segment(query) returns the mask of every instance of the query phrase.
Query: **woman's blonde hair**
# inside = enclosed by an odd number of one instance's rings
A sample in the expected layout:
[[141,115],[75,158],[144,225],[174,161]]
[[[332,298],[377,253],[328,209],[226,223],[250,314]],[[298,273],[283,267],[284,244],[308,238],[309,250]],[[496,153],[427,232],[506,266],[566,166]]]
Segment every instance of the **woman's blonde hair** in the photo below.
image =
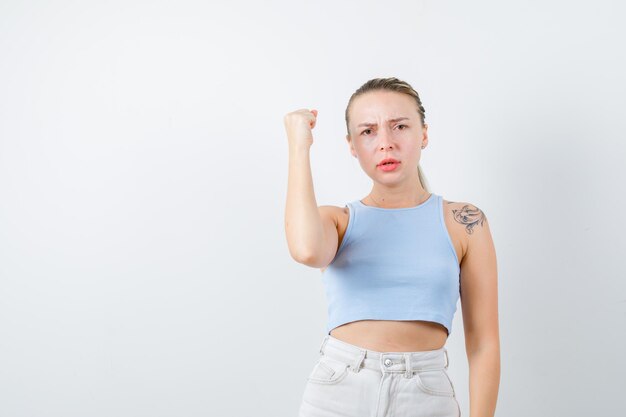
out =
[[[417,105],[417,110],[420,116],[422,126],[425,126],[425,111],[418,93],[410,84],[394,77],[387,78],[377,78],[369,80],[355,91],[350,98],[345,111],[345,117],[348,136],[350,135],[349,124],[349,110],[352,103],[355,98],[367,92],[379,90],[384,90],[402,93],[409,95],[414,99]],[[431,192],[426,178],[420,165],[420,164],[417,165],[419,180],[422,186],[427,192]]]

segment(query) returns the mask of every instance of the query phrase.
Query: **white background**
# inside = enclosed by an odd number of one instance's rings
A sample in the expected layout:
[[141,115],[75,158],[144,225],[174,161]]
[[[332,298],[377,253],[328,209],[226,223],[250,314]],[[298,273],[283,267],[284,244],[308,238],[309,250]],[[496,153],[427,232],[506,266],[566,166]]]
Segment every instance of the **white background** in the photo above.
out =
[[[338,205],[367,195],[372,183],[349,152],[345,139],[344,109],[352,92],[370,78],[395,76],[412,84],[422,97],[430,141],[420,160],[432,190],[447,199],[474,203],[488,215],[498,257],[502,375],[496,415],[512,417],[615,415],[623,411],[626,336],[626,286],[624,270],[624,217],[626,73],[624,6],[618,1],[413,1],[219,2],[187,1],[4,1],[0,2],[0,413],[1,417],[196,416],[294,416],[325,330],[326,306],[319,271],[297,263],[289,257],[284,228],[288,151],[282,116],[301,107],[320,110],[311,155],[317,203]],[[459,305],[448,344],[451,374],[464,417],[469,415],[468,370]]]

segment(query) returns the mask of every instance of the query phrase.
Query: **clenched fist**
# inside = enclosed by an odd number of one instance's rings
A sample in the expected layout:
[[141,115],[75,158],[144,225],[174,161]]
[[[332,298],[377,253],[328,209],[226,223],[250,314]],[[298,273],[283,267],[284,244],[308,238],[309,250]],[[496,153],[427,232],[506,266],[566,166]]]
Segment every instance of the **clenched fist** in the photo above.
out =
[[317,110],[300,109],[289,113],[284,116],[284,123],[290,147],[298,147],[302,146],[306,147],[310,147],[313,142],[312,129],[315,127],[317,115],[318,114]]

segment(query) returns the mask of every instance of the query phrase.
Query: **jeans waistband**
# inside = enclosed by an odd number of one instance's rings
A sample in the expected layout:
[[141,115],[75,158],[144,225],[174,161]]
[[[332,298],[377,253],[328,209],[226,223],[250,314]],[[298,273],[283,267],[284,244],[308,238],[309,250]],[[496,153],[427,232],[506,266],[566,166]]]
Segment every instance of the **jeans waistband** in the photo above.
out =
[[352,371],[357,372],[363,368],[374,370],[384,373],[404,373],[407,378],[411,378],[413,371],[432,370],[447,369],[449,364],[447,349],[444,347],[434,350],[407,352],[380,352],[363,348],[340,340],[326,333],[319,349],[320,355],[325,355],[329,357],[346,363]]

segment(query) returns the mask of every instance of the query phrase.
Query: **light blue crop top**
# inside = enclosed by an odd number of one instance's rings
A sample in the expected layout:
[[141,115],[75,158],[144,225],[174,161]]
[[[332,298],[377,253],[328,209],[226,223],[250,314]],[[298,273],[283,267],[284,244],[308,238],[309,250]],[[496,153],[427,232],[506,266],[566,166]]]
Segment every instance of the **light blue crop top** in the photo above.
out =
[[460,293],[460,268],[456,253],[444,221],[442,197],[432,192],[430,197],[418,206],[406,208],[382,208],[365,205],[359,199],[346,204],[349,209],[349,221],[343,239],[335,257],[322,274],[328,307],[327,332],[342,324],[359,320],[426,320],[442,324],[450,336],[452,323]]

